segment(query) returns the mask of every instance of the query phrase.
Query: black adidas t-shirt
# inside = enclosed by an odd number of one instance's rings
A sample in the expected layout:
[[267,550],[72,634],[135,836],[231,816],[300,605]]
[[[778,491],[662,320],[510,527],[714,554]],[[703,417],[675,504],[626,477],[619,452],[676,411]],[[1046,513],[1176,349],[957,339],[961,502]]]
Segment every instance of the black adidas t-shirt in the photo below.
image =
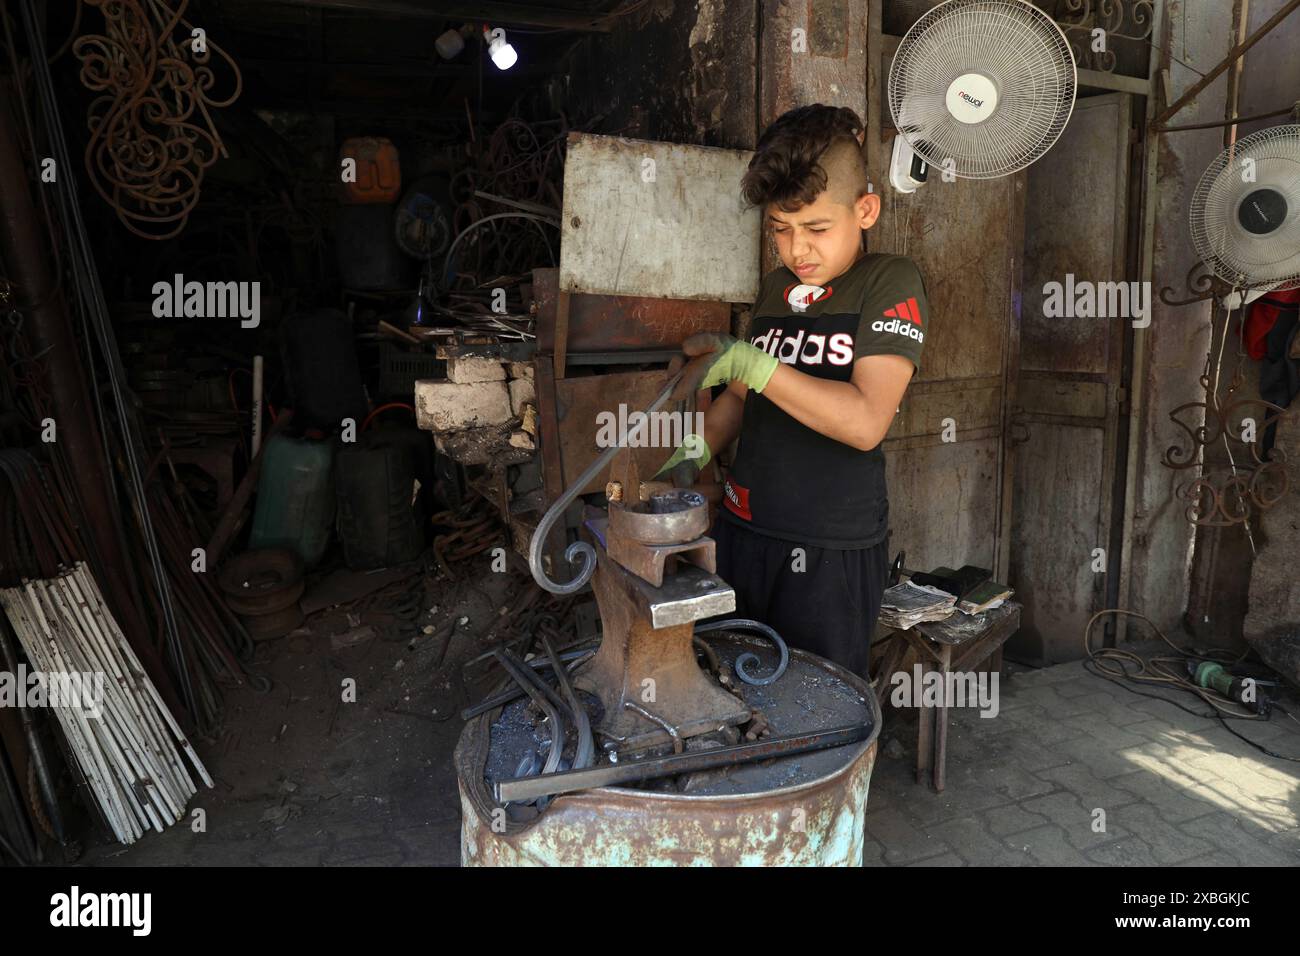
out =
[[[752,388],[745,399],[737,458],[724,486],[724,517],[772,537],[825,547],[848,549],[871,547],[885,538],[889,519],[882,448],[861,451],[808,428]],[[849,382],[856,359],[875,354],[898,354],[919,363],[929,316],[922,277],[911,259],[894,255],[872,254],[862,256],[800,312],[789,301],[802,283],[790,270],[782,266],[763,278],[748,341],[802,372],[821,378]]]

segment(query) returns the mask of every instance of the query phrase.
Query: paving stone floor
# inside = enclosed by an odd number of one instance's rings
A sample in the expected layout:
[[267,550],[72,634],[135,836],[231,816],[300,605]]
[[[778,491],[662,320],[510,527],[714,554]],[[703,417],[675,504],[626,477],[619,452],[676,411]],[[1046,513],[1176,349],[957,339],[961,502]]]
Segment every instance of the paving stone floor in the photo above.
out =
[[[915,782],[915,722],[888,719],[869,794],[864,861],[868,865],[1220,866],[1300,865],[1300,764],[1270,758],[1225,730],[1218,720],[1191,715],[1166,702],[1139,696],[1074,664],[1014,673],[1002,681],[1001,708],[996,717],[981,718],[975,709],[954,710],[950,719],[946,786],[942,794]],[[1277,753],[1300,757],[1300,724],[1275,711],[1269,722],[1231,721],[1233,729]],[[1209,708],[1187,695],[1168,696],[1205,713]],[[1286,709],[1300,716],[1292,694]]]

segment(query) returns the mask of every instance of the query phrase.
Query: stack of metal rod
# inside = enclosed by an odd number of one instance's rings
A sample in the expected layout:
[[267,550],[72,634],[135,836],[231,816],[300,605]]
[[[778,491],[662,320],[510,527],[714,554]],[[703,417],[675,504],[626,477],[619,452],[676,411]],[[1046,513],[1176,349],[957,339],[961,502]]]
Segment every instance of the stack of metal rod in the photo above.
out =
[[[32,0],[16,3],[31,57],[32,97],[19,96],[29,148],[32,157],[52,156],[59,171],[57,181],[41,192],[57,252],[52,257],[62,268],[56,278],[34,284],[25,307],[32,311],[43,299],[68,303],[69,319],[79,319],[85,347],[83,376],[91,380],[84,399],[70,397],[47,416],[59,420],[59,441],[38,454],[53,461],[56,484],[48,497],[57,528],[34,530],[24,505],[38,485],[24,478],[25,463],[14,464],[23,480],[14,523],[31,538],[53,539],[55,546],[37,561],[6,536],[7,526],[0,521],[0,582],[10,586],[20,577],[45,578],[81,559],[87,560],[165,701],[182,725],[206,735],[220,723],[223,687],[247,680],[259,690],[270,685],[247,670],[254,646],[236,618],[228,611],[201,566],[193,566],[195,551],[209,535],[174,468],[166,440],[160,453],[150,460],[145,414],[130,386],[83,213],[84,207],[47,57],[40,10]],[[102,467],[106,472],[94,488],[85,475]],[[85,414],[80,427],[68,421],[74,408]],[[77,342],[69,337],[64,356]]]
[[[114,460],[119,452],[125,482],[154,584],[151,601],[156,604],[166,640],[166,651],[185,711],[201,722],[205,714],[195,689],[174,595],[149,504],[142,441],[116,338],[83,214],[83,204],[77,189],[73,165],[48,60],[39,52],[46,49],[41,17],[34,0],[22,0],[18,5],[31,58],[32,77],[36,93],[34,110],[48,138],[47,147],[60,175],[51,187],[66,248],[58,251],[66,256],[71,278],[70,293],[88,336],[94,342],[107,374],[106,389],[93,389],[97,417],[105,433],[112,432],[113,417],[119,438],[112,453],[105,441],[105,459]],[[100,398],[104,390],[112,398],[112,418]]]
[[186,758],[208,788],[214,785],[195,750],[166,707],[81,561],[70,571],[51,579],[26,581],[19,587],[0,589],[0,602],[27,656],[49,681],[55,676],[76,691],[71,700],[66,694],[53,708],[81,774],[107,824],[120,843],[131,844],[150,828],[160,831],[179,820],[197,788],[186,764]]

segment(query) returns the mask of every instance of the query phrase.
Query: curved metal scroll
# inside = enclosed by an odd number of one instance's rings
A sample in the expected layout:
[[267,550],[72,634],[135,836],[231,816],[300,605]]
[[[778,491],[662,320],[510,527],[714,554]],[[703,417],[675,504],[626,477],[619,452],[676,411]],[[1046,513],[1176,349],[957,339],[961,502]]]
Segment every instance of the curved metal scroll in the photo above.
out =
[[[1188,504],[1184,514],[1190,522],[1198,526],[1225,527],[1249,521],[1256,510],[1266,511],[1279,501],[1289,488],[1285,452],[1275,445],[1266,456],[1260,454],[1258,440],[1247,437],[1240,411],[1253,407],[1262,410],[1263,415],[1253,426],[1258,437],[1288,414],[1287,409],[1262,399],[1242,398],[1217,408],[1204,402],[1184,403],[1169,413],[1169,419],[1183,431],[1179,442],[1166,448],[1162,462],[1168,468],[1181,470],[1203,465],[1203,448],[1222,440],[1249,448],[1252,460],[1234,464],[1231,475],[1221,471],[1198,475],[1177,488],[1177,495]],[[1194,425],[1180,419],[1179,414],[1191,409],[1203,416],[1204,424]],[[1203,376],[1202,384],[1208,386]]]
[[[542,564],[542,550],[554,525],[564,511],[578,496],[582,488],[605,469],[623,446],[621,441],[627,437],[622,435],[620,442],[603,451],[597,458],[551,506],[540,521],[530,542],[529,565],[534,580],[545,590],[558,594],[571,594],[582,588],[590,579],[595,570],[596,556],[594,548],[585,541],[576,541],[565,550],[566,561],[572,566],[580,558],[581,563],[574,578],[566,583],[554,582],[547,577]],[[667,402],[687,368],[683,368],[671,377],[662,391],[645,411],[648,416]]]

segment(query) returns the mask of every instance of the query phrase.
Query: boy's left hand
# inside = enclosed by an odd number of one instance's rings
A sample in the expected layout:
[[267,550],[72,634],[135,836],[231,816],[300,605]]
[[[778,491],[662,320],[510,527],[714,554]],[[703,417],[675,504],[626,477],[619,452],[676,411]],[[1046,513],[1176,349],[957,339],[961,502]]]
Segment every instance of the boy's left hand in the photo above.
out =
[[674,398],[679,398],[704,388],[740,380],[749,388],[761,393],[779,364],[776,358],[749,344],[726,334],[705,332],[695,334],[686,339],[682,347],[684,354],[693,357],[674,393]]

